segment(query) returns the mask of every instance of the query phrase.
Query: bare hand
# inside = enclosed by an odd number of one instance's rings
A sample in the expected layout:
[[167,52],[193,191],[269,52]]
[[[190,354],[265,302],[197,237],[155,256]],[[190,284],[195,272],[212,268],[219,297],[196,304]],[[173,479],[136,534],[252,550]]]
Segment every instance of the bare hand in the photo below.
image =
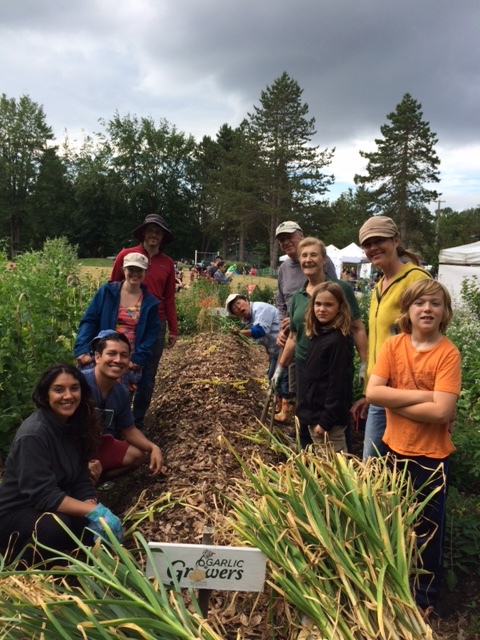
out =
[[151,472],[152,470],[152,475],[157,475],[160,471],[163,465],[163,457],[160,449],[157,445],[153,445],[150,454],[150,459],[149,468]]
[[281,348],[283,348],[284,347],[287,340],[287,334],[283,331],[279,331],[278,336],[277,334],[276,344]]
[[100,478],[103,471],[103,468],[99,460],[94,459],[89,461],[88,465],[90,473],[90,475],[95,485],[97,484]]
[[91,355],[87,353],[81,355],[76,358],[77,364],[80,366],[84,366],[91,363],[92,361]]
[[313,427],[313,430],[317,436],[324,436],[326,432],[320,425],[315,425],[317,426]]
[[175,344],[177,340],[177,336],[173,335],[169,335],[168,338],[168,348],[172,348]]
[[362,397],[354,403],[350,410],[351,415],[356,419],[358,415],[361,419],[366,419],[369,405],[366,398]]

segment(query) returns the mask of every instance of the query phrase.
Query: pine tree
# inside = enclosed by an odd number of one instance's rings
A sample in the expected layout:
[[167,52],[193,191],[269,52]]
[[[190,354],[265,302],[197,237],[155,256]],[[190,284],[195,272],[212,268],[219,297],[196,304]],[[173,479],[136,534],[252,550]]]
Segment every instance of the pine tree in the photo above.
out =
[[431,131],[429,123],[423,120],[421,105],[407,92],[394,111],[386,116],[391,123],[382,125],[380,129],[383,138],[375,139],[377,150],[372,152],[360,151],[360,155],[368,160],[366,169],[368,176],[354,175],[355,183],[361,185],[372,185],[370,192],[375,211],[392,217],[399,225],[402,244],[407,244],[407,230],[412,230],[416,228],[419,217],[424,218],[427,204],[438,199],[440,194],[436,191],[427,189],[424,185],[428,183],[436,183],[440,181],[438,168],[440,161],[434,148],[438,140],[435,133]]
[[330,164],[334,151],[320,150],[310,144],[315,132],[315,118],[308,118],[309,107],[307,103],[302,103],[302,88],[285,72],[269,87],[261,92],[260,107],[254,106],[254,114],[248,114],[246,125],[247,135],[258,145],[261,158],[267,169],[262,175],[264,181],[263,188],[266,206],[264,222],[269,231],[270,259],[271,268],[275,268],[277,261],[277,247],[275,241],[275,229],[280,221],[290,219],[298,219],[302,212],[310,207],[320,195],[324,194],[333,182],[333,176],[327,176],[321,170]]

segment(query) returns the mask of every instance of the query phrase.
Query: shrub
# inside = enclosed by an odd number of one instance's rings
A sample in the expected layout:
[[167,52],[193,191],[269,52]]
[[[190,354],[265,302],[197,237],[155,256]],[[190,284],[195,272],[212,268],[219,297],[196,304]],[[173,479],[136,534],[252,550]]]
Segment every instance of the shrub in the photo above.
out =
[[459,492],[455,487],[450,487],[447,502],[447,512],[444,547],[444,563],[446,582],[449,589],[453,590],[457,584],[459,572],[469,575],[475,574],[480,575],[480,500],[478,495],[467,496]]
[[84,283],[80,281],[76,250],[63,238],[46,241],[42,251],[29,252],[19,256],[13,268],[9,268],[5,255],[0,255],[0,292],[2,303],[0,310],[0,373],[2,382],[0,388],[0,450],[7,449],[19,424],[32,410],[31,395],[34,385],[43,371],[54,362],[73,360],[73,346],[79,321],[96,288],[91,282]]

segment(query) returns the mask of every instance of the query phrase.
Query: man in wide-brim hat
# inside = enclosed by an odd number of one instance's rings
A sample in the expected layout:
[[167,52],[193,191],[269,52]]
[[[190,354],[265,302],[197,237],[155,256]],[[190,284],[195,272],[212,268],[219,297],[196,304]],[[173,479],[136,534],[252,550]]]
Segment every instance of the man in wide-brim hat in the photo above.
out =
[[146,366],[146,378],[144,387],[136,391],[133,403],[133,414],[135,424],[139,429],[143,429],[145,414],[150,404],[155,382],[156,373],[165,343],[166,327],[168,323],[168,346],[172,347],[176,342],[178,334],[178,328],[175,301],[175,270],[173,260],[164,254],[161,247],[171,243],[174,237],[167,227],[163,217],[156,213],[147,215],[141,225],[134,229],[133,235],[141,244],[120,251],[116,257],[111,276],[112,281],[123,280],[123,261],[125,256],[133,251],[145,255],[148,260],[148,267],[144,282],[150,293],[160,300],[158,307],[160,326],[157,341],[152,350],[151,357]]

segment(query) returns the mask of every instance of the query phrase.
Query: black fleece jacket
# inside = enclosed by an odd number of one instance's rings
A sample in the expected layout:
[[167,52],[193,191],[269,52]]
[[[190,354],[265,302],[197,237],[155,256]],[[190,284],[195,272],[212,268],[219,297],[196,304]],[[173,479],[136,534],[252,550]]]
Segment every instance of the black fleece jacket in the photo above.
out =
[[303,389],[302,398],[297,408],[297,415],[302,422],[312,426],[320,425],[326,432],[333,427],[338,425],[342,426],[347,424],[349,417],[349,400],[352,392],[347,388],[351,383],[351,369],[353,355],[350,340],[337,329],[322,329],[317,325],[319,335],[311,337],[308,346],[307,353],[301,377],[299,382]]
[[96,493],[90,476],[86,459],[77,440],[72,437],[72,429],[79,428],[59,421],[51,411],[38,410],[26,419],[18,429],[6,461],[6,466],[0,490],[0,520],[2,515],[26,507],[35,508],[42,512],[54,512],[66,495],[82,501],[96,498]]

